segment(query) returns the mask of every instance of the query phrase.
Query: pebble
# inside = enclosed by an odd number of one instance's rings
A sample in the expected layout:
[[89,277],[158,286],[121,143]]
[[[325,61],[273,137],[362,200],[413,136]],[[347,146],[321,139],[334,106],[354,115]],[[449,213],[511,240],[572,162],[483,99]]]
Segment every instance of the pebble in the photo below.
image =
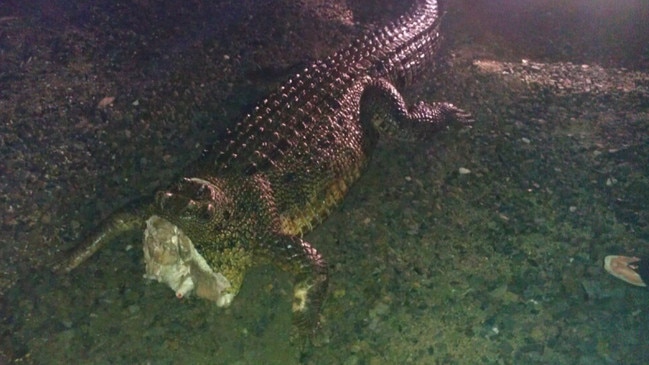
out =
[[128,310],[130,314],[135,314],[139,312],[140,311],[140,307],[139,306],[134,304],[135,305],[132,305],[128,306]]
[[102,98],[97,105],[98,108],[105,108],[113,104],[115,97],[113,96],[109,96]]

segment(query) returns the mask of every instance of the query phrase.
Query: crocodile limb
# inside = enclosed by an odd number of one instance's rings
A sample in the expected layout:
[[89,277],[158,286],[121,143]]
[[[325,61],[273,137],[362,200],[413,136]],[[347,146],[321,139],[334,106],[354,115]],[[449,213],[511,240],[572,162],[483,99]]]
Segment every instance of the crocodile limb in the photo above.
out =
[[388,137],[409,141],[427,141],[436,133],[448,127],[455,122],[463,124],[469,124],[473,122],[471,114],[447,102],[432,102],[420,101],[412,106],[408,107],[401,94],[389,80],[381,78],[372,80],[364,87],[360,105],[360,119],[363,124],[371,123],[382,134]]
[[294,326],[302,333],[309,333],[313,335],[319,327],[319,313],[326,294],[328,281],[328,268],[324,259],[310,243],[299,237],[278,234],[272,244],[271,259],[278,267],[294,274],[294,282],[292,303],[293,321]]

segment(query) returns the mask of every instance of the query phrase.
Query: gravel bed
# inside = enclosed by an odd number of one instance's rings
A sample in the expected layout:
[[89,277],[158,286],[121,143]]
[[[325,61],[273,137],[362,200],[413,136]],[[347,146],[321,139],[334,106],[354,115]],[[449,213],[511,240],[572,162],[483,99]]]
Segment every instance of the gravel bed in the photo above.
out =
[[289,342],[291,277],[269,266],[252,269],[232,307],[222,311],[197,298],[177,300],[170,289],[143,279],[141,236],[132,234],[112,244],[68,276],[54,276],[48,269],[59,254],[115,208],[172,180],[204,147],[289,74],[314,59],[331,53],[366,28],[378,27],[401,13],[408,5],[392,1],[187,1],[80,2],[11,1],[0,3],[0,203],[0,362],[45,364],[174,363],[215,364],[646,364],[649,360],[649,292],[617,281],[602,269],[603,256],[610,254],[649,254],[649,5],[632,0],[611,8],[603,1],[483,1],[459,0],[448,3],[445,22],[446,45],[439,66],[406,91],[407,100],[448,100],[471,112],[476,120],[471,128],[454,127],[423,143],[381,142],[368,169],[338,211],[308,237],[331,264],[331,290],[323,309],[324,327],[316,345]]

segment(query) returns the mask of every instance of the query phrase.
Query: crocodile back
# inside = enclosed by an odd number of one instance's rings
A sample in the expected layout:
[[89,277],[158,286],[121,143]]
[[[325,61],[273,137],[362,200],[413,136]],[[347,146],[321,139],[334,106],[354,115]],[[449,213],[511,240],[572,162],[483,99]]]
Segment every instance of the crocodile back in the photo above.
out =
[[367,163],[379,135],[372,126],[360,121],[360,101],[367,84],[377,79],[387,79],[400,84],[407,83],[434,54],[440,40],[437,1],[421,1],[408,13],[386,27],[363,35],[346,47],[327,58],[314,63],[292,77],[260,103],[196,163],[190,173],[194,176],[203,177],[215,176],[227,180],[235,180],[242,176],[262,175],[269,181],[282,222],[282,232],[288,234],[302,234],[323,219],[341,199]]

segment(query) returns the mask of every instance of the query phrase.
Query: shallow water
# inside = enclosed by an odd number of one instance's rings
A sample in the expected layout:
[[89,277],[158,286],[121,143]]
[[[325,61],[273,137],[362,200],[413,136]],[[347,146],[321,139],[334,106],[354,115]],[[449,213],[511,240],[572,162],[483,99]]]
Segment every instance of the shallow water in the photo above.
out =
[[[112,244],[68,276],[54,276],[42,267],[53,260],[59,240],[72,241],[100,218],[124,202],[169,181],[218,131],[281,80],[294,64],[332,52],[359,30],[348,19],[379,25],[404,10],[385,1],[370,8],[365,3],[324,9],[309,3],[289,11],[253,6],[254,2],[183,5],[177,12],[172,2],[120,4],[97,2],[83,7],[54,2],[37,12],[23,3],[2,7],[0,29],[4,34],[0,63],[3,162],[2,273],[0,363],[12,361],[41,364],[65,363],[356,364],[485,364],[645,364],[649,358],[648,290],[631,287],[606,274],[601,265],[606,254],[649,255],[649,75],[645,65],[649,53],[635,42],[606,41],[598,31],[585,38],[554,30],[545,36],[516,28],[535,23],[559,30],[569,12],[584,25],[589,17],[615,36],[617,27],[642,34],[639,23],[618,13],[609,18],[574,1],[560,13],[551,1],[518,5],[508,13],[506,0],[482,19],[460,0],[448,5],[446,63],[405,92],[409,100],[449,100],[474,114],[474,126],[452,128],[421,144],[382,141],[366,174],[355,185],[340,209],[308,237],[331,264],[330,293],[323,310],[323,332],[318,346],[290,343],[290,276],[266,265],[252,269],[231,308],[224,310],[196,298],[177,300],[170,289],[144,279],[140,236],[132,235]],[[111,107],[97,108],[100,99],[117,96]],[[105,32],[115,21],[123,27]],[[629,13],[641,17],[645,8]]]

